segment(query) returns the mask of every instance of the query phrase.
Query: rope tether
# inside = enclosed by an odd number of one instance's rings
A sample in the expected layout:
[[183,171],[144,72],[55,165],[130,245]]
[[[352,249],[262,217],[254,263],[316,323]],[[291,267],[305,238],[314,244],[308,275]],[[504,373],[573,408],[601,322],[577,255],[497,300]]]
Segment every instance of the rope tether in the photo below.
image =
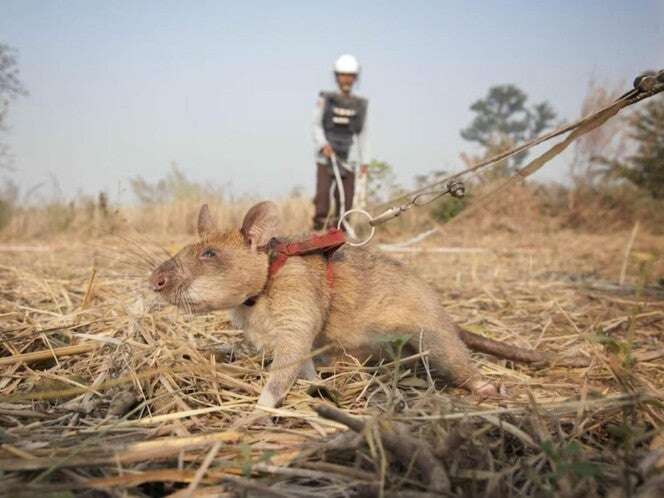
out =
[[[356,241],[353,245],[366,245],[375,235],[375,227],[399,216],[413,207],[426,205],[447,194],[457,197],[463,197],[465,193],[465,186],[458,178],[487,167],[566,133],[571,132],[562,142],[556,144],[521,168],[494,189],[483,196],[472,206],[453,219],[456,220],[475,211],[503,190],[536,172],[548,162],[561,153],[575,140],[602,125],[624,108],[664,91],[664,70],[640,74],[634,81],[634,88],[621,96],[613,103],[572,123],[530,140],[507,151],[497,154],[461,171],[374,206],[374,210],[405,200],[408,202],[393,206],[375,216],[361,209],[362,214],[366,215],[372,229],[366,240],[360,242]],[[343,223],[347,226],[345,216],[361,210],[351,210],[340,215],[339,226]],[[439,188],[445,184],[444,190]],[[427,196],[432,196],[423,200]]]

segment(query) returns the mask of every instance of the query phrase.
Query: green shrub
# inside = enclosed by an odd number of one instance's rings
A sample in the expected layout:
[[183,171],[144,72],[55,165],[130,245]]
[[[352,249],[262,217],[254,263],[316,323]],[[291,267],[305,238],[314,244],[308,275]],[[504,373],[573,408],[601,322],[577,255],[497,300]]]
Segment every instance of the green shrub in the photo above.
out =
[[430,212],[432,217],[437,221],[446,222],[450,220],[459,214],[469,202],[468,195],[462,198],[458,198],[446,195],[434,202]]

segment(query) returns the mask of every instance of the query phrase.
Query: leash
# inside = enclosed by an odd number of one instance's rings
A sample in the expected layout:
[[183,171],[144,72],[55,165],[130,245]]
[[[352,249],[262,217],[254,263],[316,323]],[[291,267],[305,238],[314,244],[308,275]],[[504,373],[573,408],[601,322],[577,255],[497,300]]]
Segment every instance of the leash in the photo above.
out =
[[[346,206],[345,191],[341,177],[339,166],[340,165],[349,171],[353,172],[346,164],[333,153],[332,157],[330,159],[332,164],[332,168],[334,173],[336,186],[339,193],[339,220],[336,228],[339,229],[343,226],[350,235],[352,239],[356,239],[356,235],[350,224],[346,220]],[[332,192],[333,186],[331,192]]]
[[[334,181],[330,187],[329,196],[330,200],[329,204],[331,209],[334,200],[334,192],[335,186],[339,194],[339,220],[337,224],[337,229],[344,228],[346,232],[350,235],[351,239],[357,239],[357,236],[352,226],[346,219],[346,206],[345,191],[341,177],[340,170],[340,166],[350,172],[354,171],[348,165],[335,154],[333,153],[332,157],[329,158],[334,175]],[[329,210],[325,225],[326,227],[331,215]],[[352,245],[358,245],[351,241],[347,241]]]
[[555,157],[564,151],[572,142],[602,125],[625,108],[664,91],[664,69],[657,72],[643,73],[635,78],[632,89],[626,92],[611,104],[574,122],[532,139],[504,152],[497,154],[461,171],[375,206],[371,209],[378,209],[405,200],[400,205],[392,206],[375,216],[363,209],[354,209],[347,211],[340,217],[339,226],[344,222],[344,217],[354,213],[365,216],[371,229],[369,235],[362,241],[349,241],[349,245],[360,246],[365,245],[373,239],[376,227],[401,215],[412,208],[427,205],[445,195],[459,198],[465,196],[465,187],[459,178],[487,167],[557,137],[569,133],[563,141],[556,144],[523,167],[519,169],[496,188],[483,196],[472,206],[455,217],[455,221],[477,210],[505,189],[533,174]]

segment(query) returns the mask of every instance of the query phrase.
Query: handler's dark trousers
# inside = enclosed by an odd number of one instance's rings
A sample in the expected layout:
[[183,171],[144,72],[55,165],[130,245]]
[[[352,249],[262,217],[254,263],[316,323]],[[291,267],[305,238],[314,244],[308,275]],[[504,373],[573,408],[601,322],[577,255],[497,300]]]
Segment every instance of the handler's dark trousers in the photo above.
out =
[[[336,207],[336,211],[328,222],[328,227],[336,227],[340,211],[340,201],[338,189],[336,185],[334,173],[330,165],[317,163],[317,171],[316,194],[314,199],[315,209],[315,213],[313,221],[315,230],[319,230],[323,228],[330,209],[330,190],[333,184],[335,185],[334,192],[334,196]],[[345,211],[351,210],[354,193],[355,173],[345,170],[340,173],[342,173],[342,181],[345,198]]]

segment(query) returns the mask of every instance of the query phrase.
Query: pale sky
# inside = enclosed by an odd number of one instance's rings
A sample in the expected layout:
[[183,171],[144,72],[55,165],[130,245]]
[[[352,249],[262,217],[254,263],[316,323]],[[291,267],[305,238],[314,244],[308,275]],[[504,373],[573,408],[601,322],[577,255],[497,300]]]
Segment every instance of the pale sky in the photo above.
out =
[[[306,2],[56,1],[0,0],[0,41],[19,49],[21,73],[31,95],[13,104],[8,140],[16,157],[14,179],[25,189],[54,176],[67,196],[106,189],[114,199],[127,198],[127,178],[140,175],[151,181],[164,176],[173,160],[193,179],[229,186],[235,195],[280,196],[300,184],[313,193],[314,167],[312,158],[311,115],[318,90],[332,88],[331,64],[340,53],[355,53],[364,68],[358,93],[369,98],[371,156],[392,163],[401,181],[408,184],[414,175],[438,169],[460,169],[459,152],[474,150],[458,133],[473,117],[468,107],[494,84],[516,83],[536,102],[547,99],[565,120],[576,119],[589,79],[628,85],[640,70],[664,68],[664,0],[600,1],[418,2]],[[566,171],[563,160],[547,166],[540,178],[563,180]]]

